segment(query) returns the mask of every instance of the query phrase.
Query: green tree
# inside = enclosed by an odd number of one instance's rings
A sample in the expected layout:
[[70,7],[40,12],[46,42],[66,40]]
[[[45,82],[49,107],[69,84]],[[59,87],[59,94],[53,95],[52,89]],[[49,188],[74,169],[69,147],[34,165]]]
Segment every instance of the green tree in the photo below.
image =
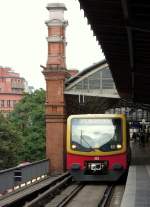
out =
[[0,170],[12,167],[16,165],[17,165],[19,159],[19,155],[22,150],[22,137],[20,132],[18,131],[13,127],[11,122],[6,119],[1,113],[0,116]]
[[23,146],[22,151],[20,155],[20,161],[34,161],[39,160],[45,158],[45,91],[42,89],[40,89],[30,94],[25,94],[24,98],[16,105],[15,109],[10,115],[10,119],[13,124],[18,131],[22,134],[23,138]]

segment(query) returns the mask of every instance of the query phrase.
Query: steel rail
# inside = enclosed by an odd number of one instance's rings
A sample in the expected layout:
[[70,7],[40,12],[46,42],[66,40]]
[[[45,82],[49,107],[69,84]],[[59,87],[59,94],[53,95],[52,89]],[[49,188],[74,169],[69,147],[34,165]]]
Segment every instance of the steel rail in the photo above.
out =
[[[58,204],[54,207],[62,207],[66,206],[69,201],[84,187],[84,185],[78,185],[72,190],[74,191],[70,192],[70,194],[65,196],[61,202],[57,203]],[[44,206],[47,207],[49,206]]]
[[104,194],[103,198],[101,199],[98,205],[98,207],[107,207],[108,203],[108,202],[110,199],[112,195],[112,193],[114,186],[112,185],[113,186],[108,186],[105,191]]
[[0,207],[9,206],[15,206],[15,203],[20,202],[23,200],[28,199],[29,196],[32,197],[32,194],[39,194],[39,192],[40,192],[51,187],[55,185],[63,179],[64,179],[69,176],[69,172],[67,172],[55,178],[51,177],[48,178],[44,180],[29,186],[13,193],[4,197],[0,200]]
[[69,176],[65,178],[54,186],[47,190],[41,194],[36,198],[34,199],[30,202],[25,204],[24,207],[33,207],[42,206],[40,205],[44,206],[47,202],[47,200],[50,200],[56,193],[57,192],[70,181],[72,180],[72,176],[70,174]]

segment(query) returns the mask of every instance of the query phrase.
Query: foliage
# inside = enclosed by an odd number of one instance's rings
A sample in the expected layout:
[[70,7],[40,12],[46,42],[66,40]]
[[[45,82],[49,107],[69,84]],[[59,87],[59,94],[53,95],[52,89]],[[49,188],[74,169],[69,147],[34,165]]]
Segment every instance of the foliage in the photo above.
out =
[[39,160],[45,158],[45,105],[44,107],[45,99],[45,91],[42,89],[40,89],[30,94],[25,94],[24,98],[16,105],[15,109],[10,115],[10,119],[16,129],[22,134],[23,138],[23,146],[22,151],[20,155],[20,161],[34,161]]
[[22,148],[22,137],[20,132],[15,129],[12,125],[12,124],[8,119],[4,118],[2,114],[0,114],[0,170],[4,169],[9,168],[16,165],[19,159],[19,155]]

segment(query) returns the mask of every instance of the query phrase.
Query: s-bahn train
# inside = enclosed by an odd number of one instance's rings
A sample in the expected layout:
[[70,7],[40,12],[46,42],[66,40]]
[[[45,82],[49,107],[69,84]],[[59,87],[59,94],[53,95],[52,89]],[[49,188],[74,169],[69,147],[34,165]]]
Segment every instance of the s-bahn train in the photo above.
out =
[[73,176],[75,180],[80,181],[117,181],[125,176],[127,173],[131,157],[131,153],[129,141],[129,132],[127,123],[125,115],[121,114],[88,114],[84,115],[72,115],[68,118],[67,123],[67,168]]

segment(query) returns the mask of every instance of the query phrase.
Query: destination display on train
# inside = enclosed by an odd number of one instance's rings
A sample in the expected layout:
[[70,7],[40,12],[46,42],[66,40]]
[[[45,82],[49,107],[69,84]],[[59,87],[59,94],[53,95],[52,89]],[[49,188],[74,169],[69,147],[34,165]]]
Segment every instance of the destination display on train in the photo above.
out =
[[95,118],[97,119],[91,118],[93,119],[83,119],[79,118],[81,119],[77,118],[79,119],[73,119],[72,122],[73,125],[112,125],[113,123],[113,119],[109,118],[105,119],[98,118],[100,119]]

